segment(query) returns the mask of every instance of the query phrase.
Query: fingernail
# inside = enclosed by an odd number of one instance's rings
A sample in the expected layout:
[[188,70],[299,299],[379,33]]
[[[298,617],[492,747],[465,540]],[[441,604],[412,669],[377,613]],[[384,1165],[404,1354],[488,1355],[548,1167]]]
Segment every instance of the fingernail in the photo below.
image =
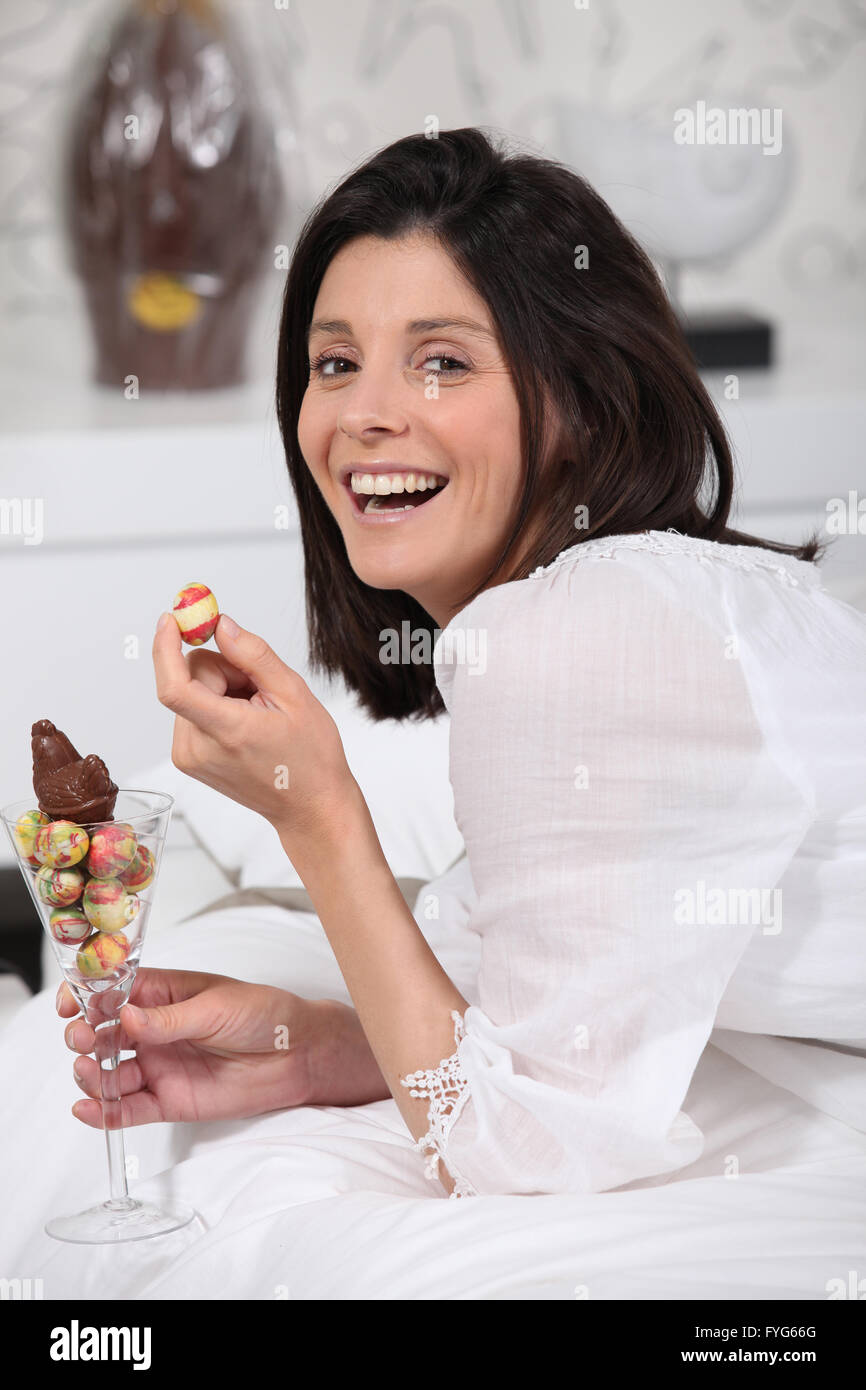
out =
[[133,1021],[137,1021],[145,1025],[149,1022],[147,1011],[128,1002],[124,1007],[123,1014],[127,1017],[131,1017]]
[[76,1061],[73,1066],[73,1074],[76,1080],[77,1081],[81,1081],[81,1066],[80,1061]]
[[62,982],[57,991],[55,1001],[55,1009],[59,1008],[62,992],[63,994],[64,985]]
[[239,634],[240,630],[239,626],[227,615],[221,613],[221,618],[222,630],[231,638],[237,638]]
[[158,619],[157,628],[157,632],[163,630],[168,622],[172,620],[172,615],[167,612],[163,612]]

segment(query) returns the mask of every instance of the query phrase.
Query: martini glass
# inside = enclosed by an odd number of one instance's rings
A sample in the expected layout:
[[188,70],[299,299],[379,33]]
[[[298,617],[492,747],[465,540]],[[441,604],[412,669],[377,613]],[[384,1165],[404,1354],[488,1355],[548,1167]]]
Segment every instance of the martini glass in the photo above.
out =
[[[86,842],[87,854],[72,864],[43,863],[44,847],[35,842],[36,825],[18,819],[29,812],[39,816],[34,797],[4,806],[0,813],[43,926],[64,977],[96,1037],[95,1055],[99,1063],[103,1120],[108,1159],[110,1196],[106,1201],[76,1214],[54,1217],[44,1230],[55,1239],[81,1244],[114,1244],[167,1234],[188,1224],[196,1214],[192,1208],[174,1201],[159,1205],[132,1197],[128,1193],[123,1130],[123,1112],[118,1070],[120,1051],[130,1049],[129,1039],[123,1037],[120,1013],[133,988],[147,927],[173,802],[171,795],[142,790],[122,789],[118,791],[113,821],[81,823],[85,836],[66,858],[79,857]],[[105,830],[116,840],[112,850],[116,872],[106,877],[111,861],[93,862],[97,845],[106,841]],[[134,835],[135,857],[121,868],[132,847]]]

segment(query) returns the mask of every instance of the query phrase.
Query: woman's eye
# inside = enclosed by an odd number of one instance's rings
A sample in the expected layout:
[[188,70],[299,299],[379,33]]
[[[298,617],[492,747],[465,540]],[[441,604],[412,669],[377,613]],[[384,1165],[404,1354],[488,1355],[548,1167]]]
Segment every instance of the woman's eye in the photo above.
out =
[[432,354],[424,360],[428,362],[432,361],[449,362],[455,365],[447,368],[432,369],[435,376],[451,374],[468,370],[467,364],[449,355],[441,354]]
[[[344,371],[326,370],[328,363],[342,363],[354,368],[356,364],[352,360],[338,354],[322,354],[310,364],[310,371],[325,379],[345,374]],[[431,362],[447,363],[452,365],[436,367],[430,369],[433,375],[438,376],[456,374],[467,371],[468,367],[466,363],[450,355],[434,353],[424,359],[424,365]]]
[[311,365],[311,371],[323,377],[332,377],[336,375],[341,375],[344,373],[328,372],[325,371],[325,364],[332,362],[348,363],[350,365],[355,365],[348,359],[339,355],[331,355],[323,354],[316,359]]

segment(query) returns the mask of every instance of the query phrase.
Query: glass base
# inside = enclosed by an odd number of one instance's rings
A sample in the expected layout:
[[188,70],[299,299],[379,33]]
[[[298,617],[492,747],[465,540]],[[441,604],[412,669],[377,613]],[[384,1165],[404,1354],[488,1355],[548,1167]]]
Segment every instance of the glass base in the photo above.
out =
[[49,1236],[70,1243],[95,1244],[111,1244],[141,1240],[170,1233],[187,1225],[196,1215],[195,1210],[181,1202],[168,1202],[159,1207],[152,1203],[129,1198],[123,1201],[107,1201],[73,1215],[58,1217],[47,1222],[44,1229]]

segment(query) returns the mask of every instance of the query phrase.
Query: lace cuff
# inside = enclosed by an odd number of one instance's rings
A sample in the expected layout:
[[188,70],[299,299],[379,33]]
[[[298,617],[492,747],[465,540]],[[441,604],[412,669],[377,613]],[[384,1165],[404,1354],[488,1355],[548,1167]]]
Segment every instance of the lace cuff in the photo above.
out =
[[[448,1136],[461,1111],[468,1096],[468,1082],[463,1072],[456,1049],[450,1058],[443,1059],[437,1068],[416,1071],[399,1080],[402,1086],[411,1088],[410,1095],[430,1100],[427,1116],[428,1130],[413,1146],[420,1153],[432,1148],[425,1165],[425,1176],[432,1181],[438,1177],[438,1166],[440,1158],[446,1159],[446,1148]],[[454,1189],[449,1195],[451,1199],[478,1195],[470,1183],[461,1177],[448,1173],[454,1179]],[[455,1045],[466,1035],[463,1020],[458,1011],[452,1010],[450,1015],[454,1023]]]

